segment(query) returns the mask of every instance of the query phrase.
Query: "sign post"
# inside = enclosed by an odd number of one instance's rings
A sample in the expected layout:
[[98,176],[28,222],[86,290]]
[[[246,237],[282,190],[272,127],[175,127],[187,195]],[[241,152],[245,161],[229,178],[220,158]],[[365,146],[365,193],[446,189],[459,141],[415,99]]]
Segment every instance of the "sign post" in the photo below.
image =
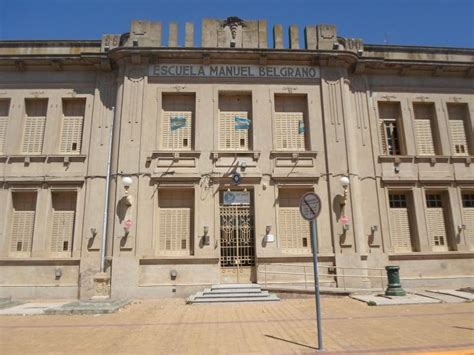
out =
[[311,241],[313,257],[313,265],[315,289],[316,309],[318,344],[318,350],[322,352],[323,348],[322,326],[321,317],[320,292],[319,285],[319,275],[317,253],[317,218],[321,209],[321,200],[317,194],[310,192],[303,195],[300,201],[300,212],[303,218],[311,222]]

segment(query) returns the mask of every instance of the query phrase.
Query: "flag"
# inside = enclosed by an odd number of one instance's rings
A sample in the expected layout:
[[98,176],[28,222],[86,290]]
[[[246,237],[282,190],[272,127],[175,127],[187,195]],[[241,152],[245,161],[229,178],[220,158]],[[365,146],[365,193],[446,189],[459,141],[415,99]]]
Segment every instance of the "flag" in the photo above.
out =
[[300,134],[304,134],[305,132],[305,128],[304,121],[299,121],[298,124],[298,133]]
[[178,129],[186,126],[186,117],[182,116],[176,116],[170,118],[170,127],[171,131],[174,131]]
[[251,120],[247,118],[235,116],[235,129],[238,130],[243,129],[248,130],[250,127]]

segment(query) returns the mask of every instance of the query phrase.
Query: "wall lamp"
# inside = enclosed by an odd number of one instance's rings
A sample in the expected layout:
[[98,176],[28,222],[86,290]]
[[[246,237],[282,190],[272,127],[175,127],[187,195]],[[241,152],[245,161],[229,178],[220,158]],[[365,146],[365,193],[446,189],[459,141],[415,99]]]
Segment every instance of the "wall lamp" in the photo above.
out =
[[210,243],[209,228],[210,227],[206,225],[204,226],[203,227],[203,244],[205,245],[209,245]]
[[457,226],[458,230],[458,233],[460,233],[465,230],[466,230],[466,226],[465,224],[461,224]]
[[340,206],[345,206],[347,200],[348,190],[348,189],[350,182],[349,178],[346,176],[342,176],[340,179],[340,183],[344,190],[343,198],[340,204],[342,205]]
[[377,230],[378,232],[378,225],[373,225],[372,224],[371,229],[372,234],[374,234]]
[[132,204],[132,199],[130,195],[129,194],[129,189],[133,183],[133,179],[129,176],[123,176],[122,179],[122,183],[124,187],[125,191],[126,204],[127,206],[131,206]]

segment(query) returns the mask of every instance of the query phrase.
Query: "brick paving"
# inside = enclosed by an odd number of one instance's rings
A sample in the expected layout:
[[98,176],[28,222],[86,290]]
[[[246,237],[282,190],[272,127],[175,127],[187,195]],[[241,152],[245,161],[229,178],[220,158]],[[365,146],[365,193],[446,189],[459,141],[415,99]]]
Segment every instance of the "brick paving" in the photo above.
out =
[[[121,353],[137,354],[176,353],[199,354],[252,353],[315,353],[316,341],[313,298],[285,299],[280,302],[237,304],[186,305],[183,299],[146,300],[129,306],[116,314],[98,315],[0,316],[0,349],[1,354],[64,353],[72,354]],[[325,349],[330,352],[368,353],[429,352],[474,353],[474,303],[454,304],[435,304],[371,307],[346,297],[340,298],[322,298]]]

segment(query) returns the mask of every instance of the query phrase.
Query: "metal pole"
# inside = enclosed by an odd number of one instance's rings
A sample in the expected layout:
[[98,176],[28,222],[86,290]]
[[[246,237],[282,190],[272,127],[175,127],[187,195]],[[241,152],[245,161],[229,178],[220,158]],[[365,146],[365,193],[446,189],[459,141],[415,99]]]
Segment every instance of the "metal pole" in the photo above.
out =
[[318,344],[318,350],[321,351],[323,350],[323,341],[322,332],[321,313],[320,294],[319,281],[319,275],[317,253],[318,249],[317,246],[317,224],[316,219],[311,221],[311,235],[313,258],[314,279],[315,287],[316,309],[317,324]]
[[112,149],[113,135],[115,116],[115,109],[114,107],[113,118],[110,127],[108,148],[106,184],[105,188],[104,207],[103,219],[102,232],[101,249],[100,256],[100,271],[101,273],[105,271],[105,260],[107,236],[107,229],[109,201],[110,179],[111,171]]

